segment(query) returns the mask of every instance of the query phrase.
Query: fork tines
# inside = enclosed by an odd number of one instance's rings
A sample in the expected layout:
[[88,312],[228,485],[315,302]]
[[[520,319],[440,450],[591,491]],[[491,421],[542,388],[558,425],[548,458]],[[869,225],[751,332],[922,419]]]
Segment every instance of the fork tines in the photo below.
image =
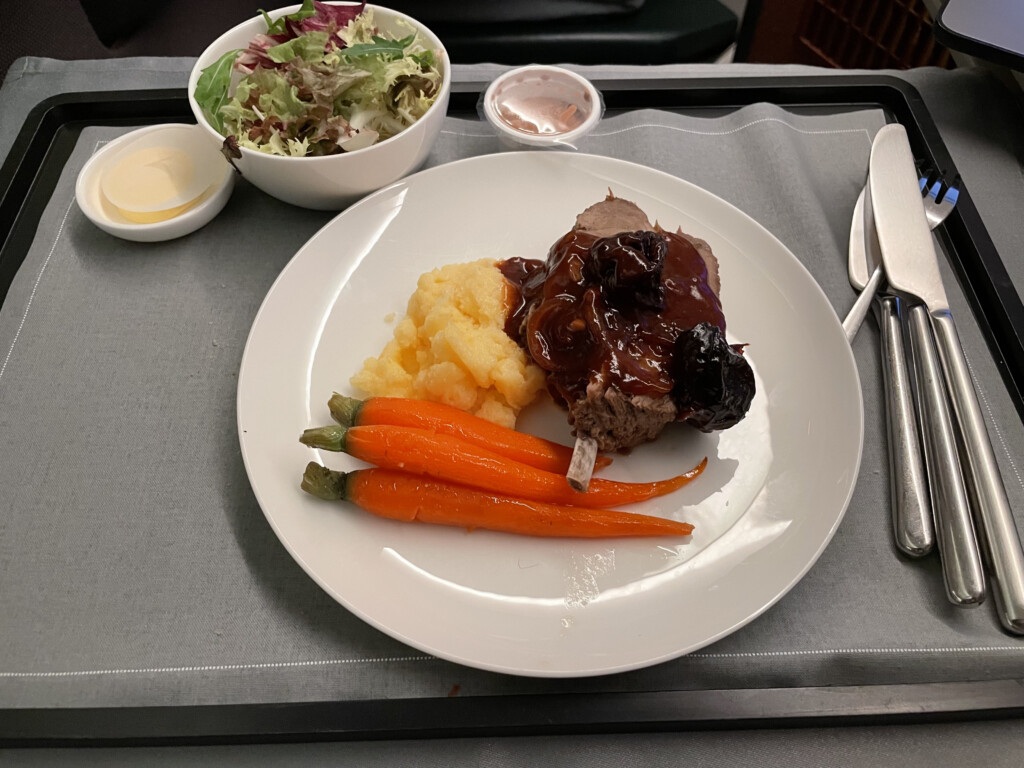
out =
[[931,197],[937,204],[946,200],[954,205],[958,196],[958,189],[961,179],[957,175],[951,183],[946,181],[944,173],[933,169],[926,172],[919,180],[919,184],[923,197]]

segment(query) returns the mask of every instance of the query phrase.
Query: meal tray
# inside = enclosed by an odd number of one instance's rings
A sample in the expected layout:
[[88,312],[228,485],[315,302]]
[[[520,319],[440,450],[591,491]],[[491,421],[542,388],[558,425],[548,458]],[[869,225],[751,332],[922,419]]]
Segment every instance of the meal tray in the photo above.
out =
[[[845,686],[605,693],[572,693],[228,705],[65,708],[0,710],[0,744],[7,746],[266,742],[335,739],[381,739],[663,730],[697,728],[887,723],[1024,716],[1024,688],[1017,679],[986,681]],[[193,121],[184,90],[146,90],[68,94],[43,101],[28,117],[0,173],[0,303],[33,241],[40,218],[83,127]],[[596,80],[610,114],[640,108],[722,112],[764,101],[792,110],[837,110],[880,107],[906,127],[919,165],[955,179],[957,170],[917,91],[901,80],[885,76],[856,75],[828,77]],[[961,185],[959,203],[939,233],[1019,415],[1024,417],[1024,306],[967,190]],[[475,118],[480,88],[466,83],[454,85],[449,115]]]

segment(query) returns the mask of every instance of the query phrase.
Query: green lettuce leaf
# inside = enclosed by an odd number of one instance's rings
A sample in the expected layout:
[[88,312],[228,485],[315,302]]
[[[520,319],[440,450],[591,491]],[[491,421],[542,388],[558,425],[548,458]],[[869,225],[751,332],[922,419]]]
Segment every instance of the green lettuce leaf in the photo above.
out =
[[218,132],[224,134],[224,127],[221,112],[222,107],[228,102],[231,82],[232,66],[241,49],[235,49],[224,54],[213,64],[203,70],[197,82],[194,94],[195,100],[202,110],[207,119]]
[[307,112],[309,105],[298,97],[298,90],[296,86],[288,84],[283,78],[276,78],[271,88],[262,87],[258,100],[259,109],[265,115],[278,117],[283,121],[290,121],[303,117]]
[[398,40],[393,40],[375,35],[372,35],[372,42],[351,45],[341,51],[341,56],[350,61],[356,58],[371,56],[381,56],[387,59],[397,59],[403,57],[405,48],[413,42],[415,34]]
[[291,20],[297,22],[301,21],[316,14],[316,10],[314,5],[313,0],[304,0],[302,7],[297,11],[290,15],[280,17],[275,21],[270,18],[267,12],[261,9],[258,11],[264,18],[267,24],[267,34],[273,35],[278,34],[283,34],[286,30],[286,20]]
[[266,52],[271,60],[278,63],[286,63],[298,58],[310,63],[323,60],[329,34],[325,31],[312,31],[281,44],[268,48]]
[[424,70],[429,70],[435,68],[436,65],[434,52],[428,49],[421,52],[415,52],[410,54],[410,57]]

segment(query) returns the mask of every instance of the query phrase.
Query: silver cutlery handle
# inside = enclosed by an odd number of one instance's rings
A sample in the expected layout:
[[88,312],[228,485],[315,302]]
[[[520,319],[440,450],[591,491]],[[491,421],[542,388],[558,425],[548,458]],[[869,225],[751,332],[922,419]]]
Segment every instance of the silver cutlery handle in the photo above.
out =
[[941,557],[947,597],[955,604],[967,606],[980,604],[985,598],[984,576],[959,462],[950,408],[946,395],[942,369],[937,350],[930,317],[925,306],[917,303],[908,310],[908,325],[919,393],[918,411],[925,447],[926,466],[938,547]]
[[848,342],[852,343],[869,309],[883,279],[884,273],[881,264],[874,270],[842,324]]
[[892,504],[895,541],[900,550],[911,557],[920,557],[929,553],[934,547],[934,534],[926,473],[918,432],[913,393],[903,340],[900,314],[900,300],[894,296],[882,296],[878,301],[881,336],[882,367],[888,430]]
[[956,416],[962,431],[962,440],[971,480],[968,486],[973,498],[989,566],[1000,619],[1006,629],[1017,634],[1024,634],[1024,554],[972,381],[952,316],[948,311],[937,311],[931,314],[948,386],[951,392]]

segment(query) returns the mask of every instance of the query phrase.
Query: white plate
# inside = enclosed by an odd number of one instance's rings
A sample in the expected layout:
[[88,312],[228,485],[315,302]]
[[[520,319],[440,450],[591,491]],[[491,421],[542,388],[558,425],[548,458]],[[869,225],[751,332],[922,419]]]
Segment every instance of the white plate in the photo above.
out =
[[[540,152],[491,155],[448,164],[412,176],[364,199],[331,221],[299,251],[272,286],[251,329],[239,375],[238,422],[243,458],[256,496],[276,534],[307,573],[341,604],[380,630],[416,648],[472,667],[533,676],[586,676],[638,668],[689,653],[741,627],[781,598],[811,568],[841,521],[857,478],[863,434],[863,409],[857,370],[839,321],[819,286],[792,254],[760,225],[726,202],[680,179],[642,166],[598,156]],[[652,479],[672,475],[708,454],[710,464],[701,479],[668,497],[638,505],[635,510],[691,521],[697,528],[689,543],[666,539],[616,541],[548,540],[382,520],[348,506],[315,499],[298,490],[301,471],[312,458],[336,468],[356,468],[354,459],[305,448],[296,439],[305,427],[330,423],[326,402],[333,390],[350,393],[349,379],[367,356],[377,354],[393,333],[387,314],[402,315],[420,273],[447,263],[518,256],[542,258],[585,207],[603,198],[609,188],[640,205],[654,221],[707,239],[720,261],[723,301],[731,340],[746,342],[759,386],[749,417],[731,430],[709,435],[675,424],[659,440],[616,459],[606,475],[626,479]],[[571,443],[563,412],[546,402],[521,415],[519,427]]]

